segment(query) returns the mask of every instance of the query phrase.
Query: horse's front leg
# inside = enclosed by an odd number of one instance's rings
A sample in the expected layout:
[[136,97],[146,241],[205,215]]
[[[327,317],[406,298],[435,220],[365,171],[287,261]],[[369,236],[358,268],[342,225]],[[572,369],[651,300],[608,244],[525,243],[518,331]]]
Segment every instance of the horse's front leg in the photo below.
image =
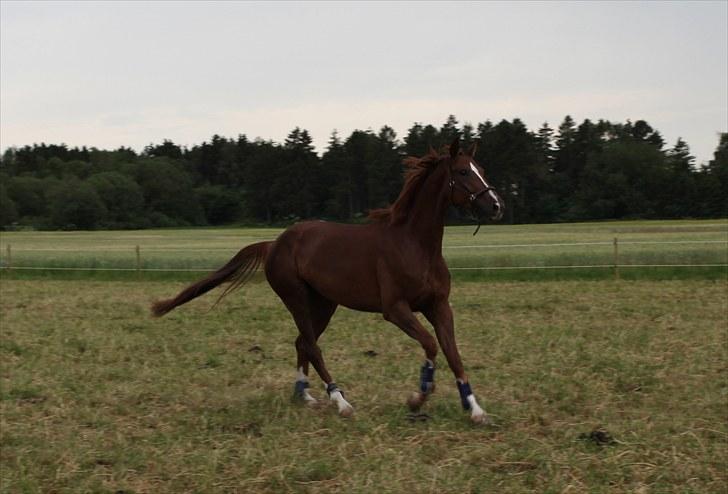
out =
[[470,411],[472,423],[481,424],[487,424],[492,423],[491,419],[479,405],[471,389],[467,376],[464,371],[460,355],[457,348],[454,331],[453,313],[448,301],[444,298],[437,301],[423,313],[433,326],[440,346],[455,377],[463,408]]
[[437,352],[437,343],[430,333],[424,328],[412,311],[408,304],[404,302],[398,302],[396,303],[388,304],[383,313],[385,319],[396,325],[408,335],[419,342],[425,352],[425,361],[421,369],[420,376],[420,388],[418,392],[414,393],[408,398],[407,403],[412,412],[420,409],[434,389],[434,384],[435,360]]

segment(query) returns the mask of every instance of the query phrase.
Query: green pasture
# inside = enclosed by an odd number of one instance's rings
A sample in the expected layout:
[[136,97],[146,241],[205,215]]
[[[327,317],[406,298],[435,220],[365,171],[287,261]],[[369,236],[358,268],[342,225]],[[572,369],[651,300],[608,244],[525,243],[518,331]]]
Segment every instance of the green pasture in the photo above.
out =
[[[5,493],[401,493],[725,493],[728,480],[728,359],[726,282],[722,280],[506,282],[454,282],[452,300],[459,346],[476,395],[497,422],[494,426],[474,427],[461,407],[452,376],[439,356],[436,393],[424,407],[424,420],[410,420],[403,402],[416,387],[423,354],[416,343],[378,316],[339,309],[320,342],[328,367],[357,411],[351,420],[338,417],[333,404],[312,409],[290,402],[295,371],[294,342],[296,331],[288,313],[265,283],[251,283],[210,311],[215,293],[202,297],[158,320],[148,316],[149,301],[174,294],[185,284],[179,281],[147,283],[5,279],[0,280],[0,492]],[[27,245],[111,247],[145,242],[144,246],[215,246],[233,249],[274,232],[215,230],[209,231],[99,234],[36,234],[25,237]],[[499,242],[600,238],[614,233],[591,227],[549,227],[536,234],[524,227],[494,227],[475,240]],[[472,242],[467,229],[449,230],[448,244]],[[715,236],[711,231],[671,233],[672,237]],[[320,381],[313,377],[313,395],[325,397]],[[634,231],[619,235],[651,235]]]
[[[472,235],[474,228],[469,226],[447,227],[444,242],[444,253],[456,279],[467,280],[594,279],[614,278],[614,262],[621,266],[619,276],[627,279],[726,278],[728,262],[728,220],[685,220],[681,221],[646,221],[535,225],[484,225],[477,236]],[[275,239],[281,230],[270,228],[227,228],[211,229],[75,232],[3,232],[0,236],[0,264],[24,269],[4,270],[3,275],[23,278],[34,277],[116,279],[191,279],[220,266],[245,245],[258,241]],[[68,268],[112,270],[108,271],[67,271]],[[570,268],[550,269],[520,269],[525,268],[548,268],[553,266]],[[616,257],[613,241],[618,238],[618,251]],[[666,267],[666,265],[685,264],[694,266]],[[643,265],[660,265],[655,267],[633,267]],[[138,268],[149,271],[132,272]]]

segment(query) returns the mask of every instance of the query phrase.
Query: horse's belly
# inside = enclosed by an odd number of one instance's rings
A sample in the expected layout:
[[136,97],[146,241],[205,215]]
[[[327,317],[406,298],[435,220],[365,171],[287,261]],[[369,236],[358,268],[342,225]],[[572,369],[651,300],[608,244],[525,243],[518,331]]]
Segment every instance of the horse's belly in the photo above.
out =
[[359,269],[353,269],[349,266],[327,263],[320,265],[309,265],[302,275],[303,279],[320,294],[326,298],[346,307],[356,310],[372,312],[381,312],[381,299],[374,271],[364,273]]

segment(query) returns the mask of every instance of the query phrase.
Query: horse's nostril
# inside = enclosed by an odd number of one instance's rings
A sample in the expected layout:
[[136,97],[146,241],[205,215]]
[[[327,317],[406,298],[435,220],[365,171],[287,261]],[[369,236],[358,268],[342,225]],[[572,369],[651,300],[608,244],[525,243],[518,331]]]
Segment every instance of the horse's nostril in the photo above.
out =
[[500,206],[498,202],[495,202],[493,205],[493,207],[494,211],[498,211],[500,210]]

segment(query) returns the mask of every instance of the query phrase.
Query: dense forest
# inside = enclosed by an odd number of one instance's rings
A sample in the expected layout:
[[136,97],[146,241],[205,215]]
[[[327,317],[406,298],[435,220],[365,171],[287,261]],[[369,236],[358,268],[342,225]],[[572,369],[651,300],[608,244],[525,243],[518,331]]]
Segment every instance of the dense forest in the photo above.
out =
[[420,155],[460,137],[466,145],[477,141],[477,160],[507,203],[506,222],[521,223],[633,218],[674,218],[725,217],[728,213],[728,133],[721,134],[712,160],[706,166],[696,167],[687,143],[680,139],[669,148],[658,131],[644,121],[617,123],[585,120],[579,125],[568,115],[556,130],[545,124],[534,133],[519,119],[460,125],[453,115],[441,126],[414,124],[401,141],[387,125],[377,132],[356,130],[344,139],[334,131],[322,156],[315,154],[310,133],[296,127],[283,143],[218,136],[187,149],[168,140],[147,146],[140,154],[124,146],[114,151],[43,144],[6,149],[0,161],[0,226],[6,229],[117,229],[226,224],[286,224],[306,217],[358,222],[369,209],[385,206],[396,198],[402,184],[402,157]]

